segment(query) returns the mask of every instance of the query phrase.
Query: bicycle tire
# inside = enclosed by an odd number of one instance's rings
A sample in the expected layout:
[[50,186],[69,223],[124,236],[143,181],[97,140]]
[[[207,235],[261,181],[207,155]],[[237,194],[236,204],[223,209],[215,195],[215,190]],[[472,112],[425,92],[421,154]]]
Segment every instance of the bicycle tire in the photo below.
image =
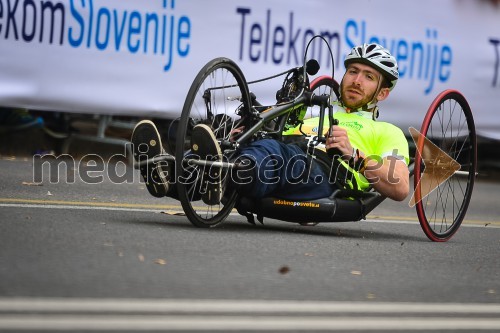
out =
[[[243,109],[250,110],[250,95],[247,83],[241,70],[232,60],[225,58],[215,58],[206,64],[199,72],[192,84],[186,97],[181,116],[177,134],[176,155],[176,180],[179,200],[188,219],[195,227],[214,227],[222,223],[231,212],[235,204],[237,196],[235,189],[227,188],[229,173],[225,172],[222,183],[223,198],[220,203],[213,205],[204,204],[200,199],[202,190],[200,186],[201,178],[200,176],[203,166],[187,165],[185,161],[189,155],[190,145],[190,132],[194,125],[202,123],[211,126],[218,140],[228,140],[231,131],[235,125],[235,111]],[[226,161],[227,156],[222,155]]]
[[[323,75],[316,78],[310,83],[310,89],[315,95],[319,95],[330,94],[330,101],[333,102],[340,99],[340,86],[338,82],[332,77],[327,75]],[[306,113],[308,118],[315,116],[314,108],[309,106],[307,113]]]
[[[475,126],[471,109],[465,97],[459,92],[455,90],[445,90],[436,97],[430,106],[424,119],[420,131],[421,135],[416,145],[414,180],[415,198],[417,215],[421,226],[426,236],[432,241],[441,242],[449,240],[458,230],[466,214],[472,194],[477,168],[477,147]],[[455,173],[442,183],[428,195],[422,198],[420,182],[424,173],[425,167],[421,153],[424,148],[424,136],[460,164],[460,173]]]

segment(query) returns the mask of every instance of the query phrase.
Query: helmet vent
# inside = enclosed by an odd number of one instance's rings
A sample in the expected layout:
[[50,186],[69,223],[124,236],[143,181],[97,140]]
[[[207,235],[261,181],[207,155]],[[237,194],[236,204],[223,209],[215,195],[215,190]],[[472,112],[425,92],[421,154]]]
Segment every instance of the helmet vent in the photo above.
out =
[[375,44],[371,44],[367,47],[366,52],[367,53],[368,53],[372,51],[374,50],[372,49],[374,49],[378,46]]
[[394,63],[386,61],[381,61],[380,63],[390,68],[394,67]]
[[377,52],[377,53],[370,54],[367,58],[372,58],[382,56],[382,54]]

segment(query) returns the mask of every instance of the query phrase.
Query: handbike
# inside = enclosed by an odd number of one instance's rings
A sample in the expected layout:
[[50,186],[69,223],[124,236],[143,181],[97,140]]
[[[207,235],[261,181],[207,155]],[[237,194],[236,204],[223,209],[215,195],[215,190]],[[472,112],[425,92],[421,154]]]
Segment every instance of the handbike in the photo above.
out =
[[[290,202],[276,198],[265,198],[256,200],[239,196],[234,189],[228,186],[229,169],[237,167],[232,161],[240,147],[254,140],[265,138],[283,139],[282,133],[290,127],[300,125],[308,108],[319,108],[319,127],[313,140],[313,144],[324,142],[324,130],[332,124],[331,103],[339,98],[338,83],[330,76],[322,76],[309,83],[309,76],[315,75],[319,68],[318,62],[310,60],[301,67],[288,70],[283,85],[277,94],[277,102],[272,105],[261,105],[250,91],[244,75],[236,63],[226,58],[216,58],[207,63],[196,76],[187,95],[177,129],[175,157],[175,180],[179,199],[186,215],[193,225],[199,227],[213,227],[222,223],[235,208],[252,222],[254,213],[260,221],[265,217],[294,222],[334,222],[359,221],[386,199],[383,195],[373,190],[361,193],[339,190],[327,198],[298,202]],[[457,231],[465,216],[471,196],[477,168],[477,153],[475,127],[471,110],[465,98],[457,90],[447,90],[437,96],[426,114],[420,132],[459,163],[462,168],[423,199],[420,189],[420,182],[424,177],[426,167],[439,167],[439,161],[424,161],[420,152],[427,148],[423,138],[416,143],[415,155],[409,167],[410,175],[414,177],[414,186],[417,199],[416,207],[418,219],[425,234],[431,241],[446,241]],[[191,153],[191,131],[198,123],[211,126],[223,153],[223,161],[200,160]],[[205,168],[218,168],[222,173],[223,199],[217,205],[206,205],[199,198],[206,185]],[[232,130],[244,126],[244,132],[236,138],[231,138]]]

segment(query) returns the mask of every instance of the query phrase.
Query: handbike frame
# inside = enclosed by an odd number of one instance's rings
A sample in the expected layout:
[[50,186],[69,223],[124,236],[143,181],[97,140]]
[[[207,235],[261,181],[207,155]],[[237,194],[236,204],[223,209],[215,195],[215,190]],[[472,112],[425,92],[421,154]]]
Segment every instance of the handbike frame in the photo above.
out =
[[[283,131],[290,126],[294,127],[300,125],[303,109],[312,106],[320,106],[317,136],[309,139],[309,147],[313,148],[320,143],[325,143],[327,135],[323,130],[328,108],[329,129],[333,123],[333,108],[328,94],[316,96],[314,92],[317,87],[324,85],[333,89],[338,97],[337,84],[328,81],[320,83],[315,87],[309,84],[305,66],[302,68],[305,76],[294,78],[298,84],[288,91],[288,76],[278,93],[284,93],[285,99],[277,98],[278,103],[268,106],[261,105],[249,91],[248,86],[251,82],[246,82],[243,74],[237,65],[227,58],[217,58],[206,64],[194,80],[185,102],[180,122],[180,130],[177,135],[176,158],[170,155],[163,159],[176,161],[176,179],[182,176],[185,166],[219,167],[223,169],[238,168],[237,164],[221,160],[216,161],[200,160],[192,155],[186,145],[189,141],[189,131],[197,124],[211,125],[218,140],[225,158],[232,158],[239,148],[252,141],[267,138],[282,140]],[[190,203],[199,200],[190,193],[199,193],[197,187],[202,178],[191,186],[178,181],[177,188],[184,211],[194,225],[200,227],[210,227],[218,225],[227,217],[233,207],[248,217],[247,213],[293,222],[334,222],[357,221],[363,218],[386,198],[372,188],[369,192],[337,190],[328,198],[292,203],[293,209],[288,201],[281,206],[279,198],[264,198],[252,206],[252,199],[243,204],[245,197],[237,197],[233,189],[229,190],[227,199],[216,205],[209,205],[201,210]],[[466,134],[470,145],[457,147],[461,150],[453,152],[459,157],[463,147],[470,147],[472,154],[476,154],[474,125],[470,109],[462,95],[455,92],[439,96],[428,110],[429,120],[422,125],[424,135],[434,114],[443,101],[450,100],[446,109],[451,119],[454,115],[455,105],[459,106],[457,115],[465,114],[467,119]],[[465,185],[464,198],[459,211],[464,212],[449,222],[456,226],[450,233],[441,230],[448,230],[448,220],[435,221],[435,210],[429,213],[433,215],[426,218],[425,211],[417,215],[425,233],[432,241],[443,241],[449,239],[461,222],[469,201],[472,188],[472,182]],[[205,78],[220,69],[229,72],[237,83],[217,84],[209,88],[204,86]],[[416,169],[417,163],[422,167],[423,161],[417,155],[409,166],[409,173],[417,178],[423,169]],[[472,158],[468,169],[464,173],[474,174],[476,169],[476,159]],[[230,91],[235,87],[239,87],[239,93],[221,94],[213,92],[221,89]],[[244,126],[244,130],[235,137],[226,133],[233,133],[232,129]],[[296,206],[307,208],[309,204],[323,207],[317,210],[297,209]],[[235,103],[227,107],[221,96]],[[446,129],[451,122],[445,122],[438,130]],[[223,125],[223,135],[216,134]],[[447,196],[438,198],[441,202],[447,200]],[[294,68],[294,75],[301,72]],[[233,113],[241,118],[235,120]],[[326,159],[320,155],[318,161]],[[450,186],[445,189],[454,191]],[[439,208],[446,209],[446,204]],[[221,191],[227,192],[221,186]],[[309,148],[306,153],[311,154]]]
[[[261,112],[251,105],[251,111],[246,114],[253,116],[256,120],[254,125],[244,131],[239,138],[228,144],[232,144],[235,149],[249,141],[264,128],[265,124],[303,107],[320,106],[319,114],[318,135],[311,140],[315,144],[327,142],[323,131],[327,109],[329,110],[329,129],[333,119],[333,110],[329,95],[316,95],[306,87],[298,96],[289,102],[263,107],[257,101],[253,102],[264,108]],[[335,222],[358,221],[362,219],[387,198],[374,190],[367,192],[337,190],[328,198],[317,200],[309,200],[305,201],[325,206],[329,213],[316,217],[323,222]],[[261,217],[271,217],[286,221],[297,222],[305,218],[298,212],[287,214],[285,210],[276,209],[273,203],[276,198],[271,198],[260,199],[260,211]],[[197,159],[185,159],[184,162],[211,167],[238,168],[234,163],[225,162],[201,161]],[[275,131],[281,135],[287,118],[282,119]],[[240,201],[246,210],[255,209],[255,205],[248,201]],[[409,167],[410,175],[413,175],[414,166],[412,163]],[[270,207],[266,211],[266,206]],[[343,167],[338,165],[335,167]]]

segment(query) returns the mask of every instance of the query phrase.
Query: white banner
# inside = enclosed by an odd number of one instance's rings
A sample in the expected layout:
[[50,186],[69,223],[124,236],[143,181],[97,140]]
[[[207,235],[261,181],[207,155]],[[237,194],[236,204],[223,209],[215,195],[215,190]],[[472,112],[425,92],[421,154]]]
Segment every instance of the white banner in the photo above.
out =
[[[401,79],[389,99],[381,103],[381,119],[393,122],[404,128],[411,126],[419,127],[432,100],[442,90],[452,88],[462,92],[472,107],[479,134],[500,139],[500,113],[497,106],[500,93],[500,8],[494,1],[432,0],[409,1],[387,0],[382,1],[359,0],[347,1],[313,0],[298,2],[279,0],[258,1],[238,0],[0,0],[0,105],[45,110],[173,118],[178,118],[188,90],[199,69],[212,58],[223,56],[233,59],[240,65],[249,81],[273,75],[289,68],[302,65],[304,46],[312,35],[321,34],[329,40],[335,57],[335,77],[339,81],[344,70],[342,60],[352,46],[365,42],[378,42],[389,48],[399,61]],[[252,88],[259,98],[271,102],[280,83],[275,80]],[[315,54],[322,68],[318,75],[330,74],[332,69],[324,48]]]

